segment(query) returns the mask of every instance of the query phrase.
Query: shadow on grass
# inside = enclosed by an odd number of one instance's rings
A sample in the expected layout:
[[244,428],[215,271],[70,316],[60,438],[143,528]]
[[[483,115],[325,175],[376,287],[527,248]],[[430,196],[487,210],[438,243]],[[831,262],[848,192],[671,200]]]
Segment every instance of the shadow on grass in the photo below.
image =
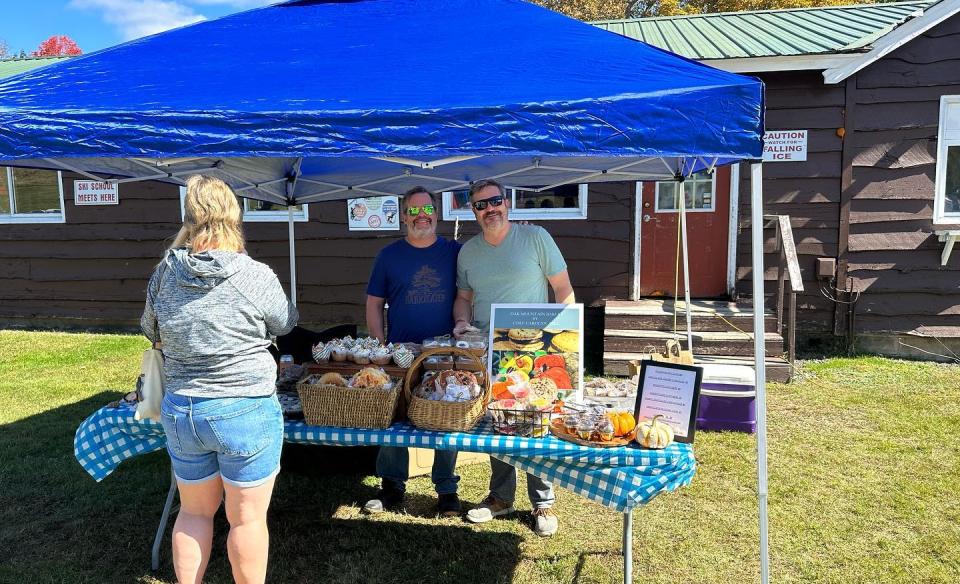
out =
[[[93,411],[120,396],[115,392],[104,393],[0,427],[0,582],[175,582],[170,561],[170,529],[165,533],[159,574],[150,573],[150,550],[169,483],[169,462],[164,450],[128,460],[101,483],[94,482],[73,458],[73,439],[76,428]],[[415,515],[373,520],[360,516],[357,508],[376,493],[373,481],[364,479],[372,473],[376,449],[285,445],[284,458],[269,516],[271,536],[270,582],[509,582],[520,559],[520,537],[514,534],[478,530],[464,523],[428,519],[436,502],[431,497],[407,495],[407,508]],[[232,582],[225,547],[227,525],[222,510],[216,520],[214,553],[205,582]]]

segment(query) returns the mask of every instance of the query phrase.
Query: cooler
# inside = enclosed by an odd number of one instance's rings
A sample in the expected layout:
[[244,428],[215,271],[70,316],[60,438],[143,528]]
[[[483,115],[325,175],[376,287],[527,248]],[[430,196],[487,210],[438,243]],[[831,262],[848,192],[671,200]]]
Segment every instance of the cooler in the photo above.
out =
[[724,430],[756,433],[755,383],[755,375],[752,367],[737,365],[703,364],[703,373],[697,418],[697,428],[703,430]]

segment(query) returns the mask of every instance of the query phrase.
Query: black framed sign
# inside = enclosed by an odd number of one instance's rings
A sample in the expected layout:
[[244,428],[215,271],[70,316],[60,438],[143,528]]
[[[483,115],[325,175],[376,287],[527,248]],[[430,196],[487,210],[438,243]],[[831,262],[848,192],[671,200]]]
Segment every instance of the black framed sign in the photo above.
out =
[[636,403],[634,414],[637,420],[662,415],[661,419],[673,428],[675,441],[685,443],[693,443],[703,370],[701,367],[646,360],[641,362]]

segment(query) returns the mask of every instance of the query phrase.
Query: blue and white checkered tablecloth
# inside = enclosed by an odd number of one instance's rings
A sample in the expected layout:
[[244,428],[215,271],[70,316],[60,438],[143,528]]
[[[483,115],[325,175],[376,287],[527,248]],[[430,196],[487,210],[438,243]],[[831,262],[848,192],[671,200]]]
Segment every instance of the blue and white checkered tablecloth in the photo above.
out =
[[[384,430],[352,429],[308,425],[302,421],[286,421],[285,440],[292,443],[346,446],[393,446],[456,450],[487,453],[573,492],[621,512],[646,503],[662,491],[670,491],[690,483],[695,472],[695,460],[691,445],[676,443],[663,450],[649,450],[636,447],[598,448],[581,446],[549,436],[537,439],[494,434],[488,425],[482,424],[470,432],[438,432],[421,430],[403,422]],[[107,477],[123,460],[165,447],[165,437],[160,422],[134,420],[132,407],[116,408],[105,407],[96,411],[81,424],[75,435],[75,456],[83,468],[97,481]]]

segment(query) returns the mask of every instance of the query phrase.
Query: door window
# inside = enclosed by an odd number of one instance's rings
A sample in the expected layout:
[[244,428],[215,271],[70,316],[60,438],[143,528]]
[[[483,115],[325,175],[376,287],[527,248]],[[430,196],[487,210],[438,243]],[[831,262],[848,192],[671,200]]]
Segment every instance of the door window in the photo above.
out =
[[681,183],[674,181],[660,181],[656,183],[655,208],[657,212],[679,212],[680,198],[681,189],[685,196],[685,207],[688,212],[712,212],[715,208],[715,186],[714,175],[701,172],[693,175]]

